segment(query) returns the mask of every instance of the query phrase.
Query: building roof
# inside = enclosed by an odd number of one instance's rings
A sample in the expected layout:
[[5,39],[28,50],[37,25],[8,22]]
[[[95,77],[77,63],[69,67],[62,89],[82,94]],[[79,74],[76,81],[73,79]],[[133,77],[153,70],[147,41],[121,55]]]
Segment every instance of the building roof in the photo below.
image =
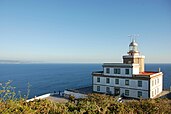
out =
[[146,71],[145,72],[141,72],[138,74],[136,75],[146,75],[144,76],[152,75],[158,73],[158,72]]
[[163,75],[163,73],[162,72],[158,72],[148,71],[144,71],[146,72],[141,72],[138,74],[134,75],[134,77],[147,77],[151,78],[155,77],[159,75]]
[[131,64],[117,63],[105,63],[104,62],[103,67],[128,67],[139,66],[139,64]]
[[138,74],[136,74],[131,77],[123,76],[117,76],[109,75],[105,75],[103,71],[95,71],[97,72],[92,72],[92,75],[95,76],[109,77],[123,78],[137,79],[146,80],[150,79],[151,78],[155,77],[159,75],[160,75],[164,74],[162,72],[158,72],[148,71],[142,72]]
[[145,58],[145,56],[141,55],[136,55],[132,56],[130,55],[124,55],[123,58]]

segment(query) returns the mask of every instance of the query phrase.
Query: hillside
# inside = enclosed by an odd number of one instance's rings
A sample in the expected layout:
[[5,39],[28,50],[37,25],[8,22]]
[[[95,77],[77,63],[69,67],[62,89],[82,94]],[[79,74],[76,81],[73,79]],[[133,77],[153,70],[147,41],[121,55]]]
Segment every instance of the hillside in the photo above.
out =
[[75,100],[71,98],[70,101],[64,104],[59,103],[55,103],[47,100],[36,100],[31,102],[27,102],[23,99],[13,100],[8,100],[4,101],[0,100],[0,113],[3,114],[8,114],[6,113],[14,114],[18,114],[22,113],[27,114],[31,113],[32,114],[42,114],[40,113],[49,114],[76,114],[98,114],[123,113],[131,114],[142,113],[162,114],[161,113],[167,114],[171,113],[171,100],[167,99],[144,100],[136,101],[135,100],[127,102],[122,103],[116,102],[118,101],[114,98],[110,96],[105,95],[93,94],[92,94],[87,97],[89,98],[83,99]]

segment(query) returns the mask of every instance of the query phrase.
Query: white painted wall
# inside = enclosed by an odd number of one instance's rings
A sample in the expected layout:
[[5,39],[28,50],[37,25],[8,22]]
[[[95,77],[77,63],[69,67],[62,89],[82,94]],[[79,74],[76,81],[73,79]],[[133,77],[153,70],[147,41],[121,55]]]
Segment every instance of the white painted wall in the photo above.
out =
[[[126,97],[129,97],[138,98],[138,91],[142,91],[142,98],[146,99],[147,97],[148,99],[148,88],[149,90],[148,86],[149,82],[148,84],[148,80],[127,79],[120,78],[110,77],[105,77],[93,76],[93,91],[103,93],[107,93],[106,91],[106,87],[110,87],[111,94],[114,94],[114,89],[115,87],[119,87],[120,89],[120,95],[124,94],[125,93],[125,89],[129,90],[130,92],[129,91],[129,96]],[[142,81],[142,87],[138,87],[138,81]],[[125,85],[125,80],[129,80],[129,86],[127,85]],[[115,79],[119,79],[119,84],[115,84]],[[110,83],[106,83],[106,78],[109,78],[110,79]],[[100,91],[97,91],[97,86],[100,86]],[[100,82],[97,82],[97,78],[100,78]]]
[[[160,75],[154,78],[150,79],[150,98],[154,98],[155,97],[162,92],[163,88],[163,75]],[[158,81],[159,79],[159,83]]]
[[[124,94],[125,96],[125,90],[129,90],[129,96],[126,97],[139,98],[138,95],[138,91],[141,91],[139,90],[130,89],[124,88],[120,88],[120,95]],[[101,85],[93,85],[93,91],[101,93],[106,93],[106,87],[109,87],[104,85],[103,86]],[[143,99],[147,99],[148,97],[148,91],[142,91],[142,97]],[[114,87],[110,87],[111,94],[114,94]],[[97,91],[97,86],[100,86],[100,91]]]
[[97,86],[98,86],[100,85],[93,85],[93,91],[103,93],[108,93],[106,91],[106,87],[109,87],[112,95],[113,93],[114,95],[114,87],[106,86],[100,86],[100,90],[101,91],[97,91]]
[[[145,95],[143,95],[144,97],[142,98],[147,98],[148,96],[148,92],[149,86],[148,88],[149,84],[148,80],[144,80],[132,79],[123,78],[107,77],[93,76],[93,91],[97,91],[97,87],[95,86],[100,85],[101,87],[101,91],[99,92],[106,93],[106,86],[110,87],[112,89],[110,89],[113,95],[114,93],[114,87],[118,87],[130,90],[133,92],[140,90],[145,91],[147,92],[142,93]],[[151,78],[150,81],[150,98],[154,98],[155,97],[162,92],[163,88],[163,76],[161,73],[161,75],[154,77],[156,78]],[[138,87],[138,81],[142,81],[142,87]],[[125,85],[125,80],[129,80],[129,86],[127,85]],[[130,96],[131,98],[131,96],[137,98],[134,96],[138,96],[133,94],[138,94],[136,93],[131,93]],[[115,79],[119,79],[119,84],[115,84]],[[109,78],[110,79],[110,83],[106,83],[106,78]],[[97,82],[97,78],[100,78],[100,82]],[[153,76],[157,75],[159,74],[156,74]],[[159,79],[159,83],[158,81]],[[134,90],[135,89],[137,90]]]
[[83,94],[70,91],[66,90],[64,92],[64,96],[69,96],[70,95],[75,97],[76,98],[86,98],[88,96],[84,94]]
[[[119,68],[120,70],[120,74],[114,74],[114,69],[118,69],[118,67],[104,67],[104,75],[115,76],[119,76],[132,77],[133,70],[131,69],[133,68]],[[125,69],[129,69],[129,74],[125,74]],[[106,73],[106,69],[109,68],[110,68],[110,73]],[[134,70],[134,72],[135,72],[135,71]]]
[[48,97],[52,95],[51,93],[47,93],[49,94],[45,94],[37,97],[35,95],[35,98],[30,99],[26,100],[26,102],[35,101],[33,100],[43,99]]
[[139,74],[139,66],[137,67],[138,66],[133,66],[132,73],[133,74]]
[[[138,96],[138,91],[140,91],[140,90],[126,89],[122,89],[121,87],[120,91],[121,89],[120,94],[124,93],[123,94],[125,93],[125,90],[129,90],[129,96],[126,97],[140,98]],[[147,99],[148,97],[148,91],[141,91],[142,93],[142,97],[143,99]]]
[[[142,81],[142,87],[138,87],[138,82],[139,80],[135,79],[137,80],[133,79],[129,79],[125,78],[126,79],[121,78],[109,77],[107,77],[93,76],[93,84],[102,85],[111,86],[115,87],[113,86],[117,87],[130,88],[135,89],[148,90],[148,80],[141,80],[139,81]],[[127,85],[125,85],[125,80],[129,80],[129,86]],[[106,83],[106,78],[109,78],[110,79],[110,83],[108,83],[110,84]],[[115,79],[119,79],[119,84],[115,84]],[[100,82],[97,82],[97,78],[100,78]]]

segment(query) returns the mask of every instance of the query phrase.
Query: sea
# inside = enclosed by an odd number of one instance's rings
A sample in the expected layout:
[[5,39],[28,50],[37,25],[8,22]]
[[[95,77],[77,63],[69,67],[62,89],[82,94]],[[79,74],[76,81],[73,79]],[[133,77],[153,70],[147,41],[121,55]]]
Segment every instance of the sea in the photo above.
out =
[[[90,86],[92,83],[92,78],[91,73],[94,71],[101,71],[102,69],[102,64],[0,64],[0,83],[5,83],[9,81],[10,80],[12,81],[11,86],[15,87],[15,91],[16,93],[20,92],[21,93],[23,97],[28,94],[28,90],[29,92],[29,97],[30,98],[51,92],[58,91],[62,91],[66,89],[78,88],[83,87]],[[164,85],[164,89],[169,89],[171,85],[171,64],[145,64],[145,70],[148,71],[158,71],[159,67],[164,74],[164,82],[163,80]]]

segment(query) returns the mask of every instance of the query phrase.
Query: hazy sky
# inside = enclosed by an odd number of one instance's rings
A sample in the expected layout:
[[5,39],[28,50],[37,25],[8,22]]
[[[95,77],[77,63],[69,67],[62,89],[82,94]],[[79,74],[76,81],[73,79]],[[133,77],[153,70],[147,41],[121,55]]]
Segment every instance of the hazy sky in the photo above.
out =
[[140,36],[137,40],[141,54],[146,56],[145,62],[150,63],[164,63],[168,62],[171,63],[171,0],[10,0],[0,0],[0,60],[19,60],[38,61],[64,63],[73,63],[77,62],[89,63],[118,62],[122,62],[122,55],[126,54],[128,50],[128,46],[130,42],[129,34],[140,34]]

